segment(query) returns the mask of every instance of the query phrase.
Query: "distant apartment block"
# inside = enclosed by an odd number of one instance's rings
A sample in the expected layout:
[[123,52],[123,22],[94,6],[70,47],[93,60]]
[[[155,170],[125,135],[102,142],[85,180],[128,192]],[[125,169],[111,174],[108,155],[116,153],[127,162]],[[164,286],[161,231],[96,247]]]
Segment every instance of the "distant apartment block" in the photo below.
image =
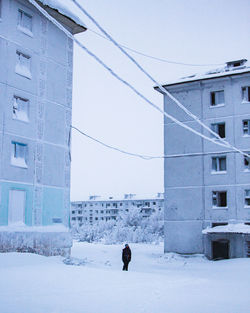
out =
[[[250,256],[250,162],[249,158],[229,148],[219,146],[196,135],[165,118],[164,123],[164,145],[166,158],[164,162],[165,196],[168,200],[165,204],[165,252],[173,251],[180,253],[204,253],[211,259],[224,258],[243,257]],[[246,59],[226,63],[225,67],[217,69],[198,75],[192,75],[164,85],[166,89],[205,124],[222,138],[245,152],[250,154],[250,68]],[[168,96],[164,95],[164,110],[195,130],[217,141],[219,140],[195,121],[173,102]],[[158,87],[154,87],[157,91],[161,92]]]
[[82,226],[83,223],[87,223],[91,224],[103,221],[116,220],[121,212],[128,212],[131,210],[139,209],[143,217],[148,217],[154,212],[159,211],[163,211],[164,207],[164,193],[158,193],[157,195],[150,197],[141,197],[134,194],[125,194],[124,197],[114,197],[104,198],[97,196],[90,196],[88,200],[84,201],[77,201],[71,202],[71,206],[70,221],[72,227],[77,226]]

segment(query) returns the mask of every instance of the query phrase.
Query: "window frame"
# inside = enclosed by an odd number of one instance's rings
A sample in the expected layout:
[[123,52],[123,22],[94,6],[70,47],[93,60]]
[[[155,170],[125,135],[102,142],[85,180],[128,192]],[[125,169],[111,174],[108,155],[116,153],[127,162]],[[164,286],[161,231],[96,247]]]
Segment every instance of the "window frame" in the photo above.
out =
[[[27,99],[25,98],[14,94],[13,97],[13,101],[12,110],[13,108],[12,119],[14,119],[23,122],[29,122],[29,111],[30,103],[29,99]],[[26,106],[26,110],[24,110],[20,109],[25,102]],[[20,100],[22,101],[21,105],[19,105],[18,100]],[[22,119],[20,115],[24,115]],[[17,112],[19,112],[19,118],[17,113]]]
[[[245,119],[247,120],[242,120],[242,126],[243,136],[245,137],[250,136],[250,119]],[[244,124],[246,121],[247,123],[247,124],[245,127]],[[247,130],[247,133],[245,133],[245,130]]]
[[[214,174],[223,174],[227,173],[227,156],[225,155],[221,155],[219,156],[212,156],[211,159],[212,162],[211,167],[211,173]],[[225,170],[221,170],[220,167],[221,169],[221,160],[224,159],[225,159]],[[216,165],[216,169],[214,169],[214,164]]]
[[[250,158],[249,158],[244,155],[243,157],[243,161],[244,171],[245,171],[249,172],[250,170]],[[247,152],[247,154],[250,154],[250,152]],[[246,164],[247,163],[249,164]]]
[[2,19],[2,6],[3,2],[4,1],[0,0],[0,23]]
[[[220,191],[213,190],[212,193],[212,208],[215,209],[227,209],[228,207],[227,191],[225,190],[218,190]],[[221,203],[222,202],[220,197],[222,193],[225,193],[225,205],[222,206]],[[214,203],[215,201],[213,200],[216,200],[216,203]]]
[[250,208],[250,189],[245,189],[244,192],[244,207],[246,208]]
[[[250,103],[250,86],[243,86],[242,85],[241,90],[242,103]],[[247,96],[245,97],[244,98],[244,94]],[[244,93],[244,89],[245,89],[245,93]]]
[[[26,78],[30,79],[32,78],[31,71],[31,56],[19,50],[16,50],[16,56],[17,60],[15,68],[16,75],[17,74]],[[27,66],[21,63],[24,63],[27,62]],[[24,61],[26,62],[22,62],[22,60]]]
[[[210,93],[210,108],[225,106],[225,92],[223,88],[222,90],[218,90],[212,91]],[[223,93],[223,102],[221,102],[217,103],[218,100],[216,95],[219,95],[219,93]]]
[[[11,160],[10,162],[12,166],[23,168],[28,168],[27,162],[28,150],[28,145],[26,144],[15,141],[12,141],[11,144]],[[24,155],[20,157],[17,157],[18,152],[16,152],[22,147],[23,147],[23,151],[21,153],[19,150],[19,154],[20,153]]]
[[[220,138],[225,139],[226,137],[226,123],[224,122],[219,122],[217,123],[211,123],[210,126],[211,130],[219,135],[220,137]],[[222,125],[224,126],[224,137],[222,137],[220,136],[219,132],[219,126],[223,126]],[[219,139],[212,134],[211,133],[211,137],[212,137],[219,140]]]
[[[18,13],[17,28],[18,30],[31,37],[33,37],[33,15],[29,13],[23,9],[22,8],[18,8]],[[25,26],[25,17],[31,18],[30,19],[30,27]]]

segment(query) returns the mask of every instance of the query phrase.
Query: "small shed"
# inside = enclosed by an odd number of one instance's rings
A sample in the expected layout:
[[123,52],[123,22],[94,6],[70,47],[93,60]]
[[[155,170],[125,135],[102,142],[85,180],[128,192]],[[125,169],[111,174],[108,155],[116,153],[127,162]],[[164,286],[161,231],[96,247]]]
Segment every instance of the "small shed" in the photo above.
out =
[[204,243],[204,252],[207,258],[213,260],[235,258],[250,257],[250,224],[238,223],[236,224],[230,224],[226,225],[207,228],[202,231],[203,235]]

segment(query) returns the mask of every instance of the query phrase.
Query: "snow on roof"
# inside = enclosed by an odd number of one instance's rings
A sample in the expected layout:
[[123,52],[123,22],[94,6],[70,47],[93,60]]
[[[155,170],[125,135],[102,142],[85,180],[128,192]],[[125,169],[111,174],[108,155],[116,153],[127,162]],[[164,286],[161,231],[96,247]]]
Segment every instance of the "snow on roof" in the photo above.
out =
[[40,2],[44,5],[48,6],[51,8],[56,10],[60,13],[64,15],[73,20],[76,24],[80,25],[85,28],[87,27],[85,25],[79,17],[80,12],[79,11],[78,9],[71,0],[38,0],[38,2]]
[[202,232],[203,234],[216,233],[239,233],[250,234],[250,225],[247,225],[243,223],[238,223],[234,224],[230,224],[221,226],[212,227],[209,227],[203,230]]
[[94,202],[96,201],[100,202],[101,201],[106,202],[117,201],[121,201],[128,200],[126,201],[141,200],[163,200],[164,198],[164,193],[156,193],[158,194],[150,195],[144,195],[128,194],[112,196],[105,196],[107,197],[95,195],[91,196],[90,195],[88,199],[86,199],[78,201],[72,201],[72,203],[90,202]]
[[[243,59],[239,60],[226,62],[224,67],[222,67],[210,70],[205,72],[194,74],[189,76],[183,77],[175,81],[169,82],[163,85],[163,86],[167,86],[200,80],[202,80],[209,79],[219,77],[231,75],[239,74],[247,72],[250,72],[250,64],[246,59]],[[159,87],[155,87],[160,93],[161,91],[157,88]]]

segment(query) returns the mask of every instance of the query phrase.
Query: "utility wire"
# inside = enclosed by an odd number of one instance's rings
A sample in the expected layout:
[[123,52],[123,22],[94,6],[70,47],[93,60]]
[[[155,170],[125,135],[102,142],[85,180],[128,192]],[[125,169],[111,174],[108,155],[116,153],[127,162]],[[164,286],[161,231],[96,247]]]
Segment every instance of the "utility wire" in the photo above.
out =
[[130,156],[133,156],[141,158],[145,160],[158,159],[164,158],[164,156],[152,156],[137,154],[129,152],[126,151],[115,147],[110,145],[106,144],[103,142],[85,133],[76,127],[72,125],[71,128],[76,130],[77,131],[81,134],[90,139],[106,147],[107,148],[120,152],[124,154],[126,154]]
[[[205,139],[216,144],[224,147],[228,147],[229,146],[216,140],[214,139],[206,136],[193,129],[187,125],[178,120],[169,114],[160,109],[159,107],[149,100],[134,87],[126,81],[123,79],[110,68],[99,58],[74,37],[71,33],[67,30],[58,22],[43,9],[39,4],[34,1],[36,0],[29,0],[29,2],[33,4],[39,11],[42,14],[50,21],[60,29],[79,46],[86,52],[91,56],[101,65],[107,70],[116,78],[128,87],[140,97],[168,118],[175,122],[177,124],[188,130]],[[239,150],[240,153],[248,157],[250,157],[250,155],[247,154]]]
[[[78,128],[72,125],[70,127],[78,132],[82,135],[86,137],[95,142],[96,142],[105,147],[119,152],[127,155],[141,158],[145,160],[159,159],[163,159],[171,157],[176,157],[180,155],[171,155],[153,156],[145,155],[133,153],[129,152],[113,146],[107,144],[93,137],[82,131]],[[203,153],[195,153],[191,155],[200,155]],[[217,154],[218,152],[217,150],[216,152],[212,152],[212,154]],[[225,150],[223,153],[227,153]]]
[[[164,58],[161,58],[150,55],[139,51],[135,49],[129,47],[125,45],[119,44],[119,45],[127,50],[151,59],[171,64],[187,66],[199,67],[212,66],[221,66],[225,64],[223,63],[205,64],[197,64],[180,62],[168,60]],[[93,30],[88,27],[87,26],[88,31],[90,31],[95,34],[101,37],[106,40],[107,40],[111,41],[108,38]]]
[[246,154],[223,139],[206,125],[202,122],[200,121],[198,117],[191,112],[179,101],[171,94],[164,88],[163,88],[161,84],[154,79],[138,62],[119,45],[99,24],[76,0],[72,0],[81,11],[90,19],[107,38],[124,54],[139,68],[139,70],[143,72],[160,90],[177,104],[185,113],[191,117],[198,123],[207,130],[214,136],[218,139],[225,145],[238,152],[244,155],[246,155]]

